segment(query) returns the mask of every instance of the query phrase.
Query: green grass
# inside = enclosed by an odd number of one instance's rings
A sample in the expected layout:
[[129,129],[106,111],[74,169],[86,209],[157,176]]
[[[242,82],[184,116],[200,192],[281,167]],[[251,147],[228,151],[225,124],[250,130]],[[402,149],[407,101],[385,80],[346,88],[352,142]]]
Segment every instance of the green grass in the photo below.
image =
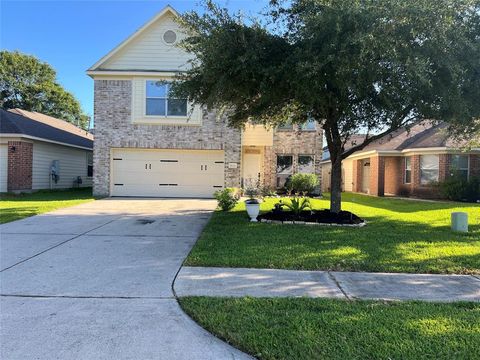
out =
[[[186,265],[195,266],[214,266],[351,271],[426,273],[447,273],[480,274],[480,206],[475,204],[414,201],[372,197],[355,194],[343,194],[343,209],[351,211],[367,220],[368,225],[362,228],[350,228],[296,225],[280,225],[249,222],[243,203],[239,203],[233,211],[225,213],[216,211],[186,261]],[[450,215],[451,211],[465,211],[469,213],[470,232],[467,234],[455,233],[450,230]],[[329,207],[329,201],[325,200],[312,200],[312,205],[317,209]],[[262,211],[270,210],[277,199],[267,199],[261,206]]]
[[83,188],[79,189],[73,189],[62,191],[40,191],[29,194],[24,193],[16,195],[12,194],[0,194],[0,224],[9,222],[51,211],[58,209],[75,205],[94,200],[92,194],[92,188]]
[[448,304],[409,302],[403,303],[388,303],[368,301],[349,302],[340,300],[296,298],[283,299],[227,298],[188,297],[179,299],[181,306],[193,319],[206,329],[240,349],[260,359],[350,359],[478,359],[480,339],[480,304],[468,303],[456,303]]

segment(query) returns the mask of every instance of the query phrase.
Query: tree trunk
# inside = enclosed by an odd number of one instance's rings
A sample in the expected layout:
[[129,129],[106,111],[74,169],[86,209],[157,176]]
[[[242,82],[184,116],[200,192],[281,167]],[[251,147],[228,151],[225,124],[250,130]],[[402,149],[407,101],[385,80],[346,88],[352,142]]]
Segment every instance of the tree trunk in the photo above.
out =
[[342,159],[340,155],[336,157],[332,157],[331,160],[332,167],[331,168],[331,191],[330,208],[331,212],[338,213],[341,211],[341,200],[342,168]]

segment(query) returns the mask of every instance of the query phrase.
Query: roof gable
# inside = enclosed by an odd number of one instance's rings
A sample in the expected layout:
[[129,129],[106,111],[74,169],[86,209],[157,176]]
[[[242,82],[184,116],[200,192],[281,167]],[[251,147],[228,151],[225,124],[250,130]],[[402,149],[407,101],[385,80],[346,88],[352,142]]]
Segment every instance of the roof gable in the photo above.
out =
[[177,35],[177,42],[185,37],[180,26],[174,19],[179,15],[171,6],[167,6],[150,20],[86,71],[89,75],[93,75],[102,71],[151,71],[166,72],[179,71],[186,67],[187,62],[190,57],[185,51],[174,45],[167,44],[163,38],[164,33],[169,30],[173,30]]

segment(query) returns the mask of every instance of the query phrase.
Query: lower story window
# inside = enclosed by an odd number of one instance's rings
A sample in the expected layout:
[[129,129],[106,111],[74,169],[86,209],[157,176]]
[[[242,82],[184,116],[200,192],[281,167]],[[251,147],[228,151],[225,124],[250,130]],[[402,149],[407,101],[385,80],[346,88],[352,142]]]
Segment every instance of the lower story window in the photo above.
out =
[[451,160],[451,175],[462,179],[463,180],[468,181],[469,173],[469,162],[468,155],[452,155]]
[[277,155],[277,165],[276,169],[277,177],[277,187],[283,187],[285,184],[285,182],[289,176],[293,173],[293,156],[291,155]]
[[88,153],[87,154],[87,177],[92,177],[93,175],[93,154],[94,153],[90,152]]
[[438,182],[439,178],[439,155],[420,155],[420,181],[422,185],[427,185],[434,182]]
[[293,156],[289,155],[277,155],[277,174],[292,174],[293,172]]
[[299,155],[298,158],[298,172],[301,173],[311,174],[315,172],[314,157],[313,155]]
[[405,160],[405,172],[404,183],[406,184],[410,184],[411,182],[411,157],[406,157]]

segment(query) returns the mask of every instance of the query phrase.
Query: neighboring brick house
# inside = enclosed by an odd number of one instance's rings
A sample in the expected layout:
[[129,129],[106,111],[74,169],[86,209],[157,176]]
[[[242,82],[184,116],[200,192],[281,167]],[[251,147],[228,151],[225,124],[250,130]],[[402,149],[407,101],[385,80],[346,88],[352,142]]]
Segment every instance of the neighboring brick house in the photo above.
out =
[[[346,191],[366,193],[377,196],[391,195],[404,196],[412,196],[424,198],[434,198],[439,196],[438,189],[435,184],[446,180],[449,176],[457,175],[467,179],[480,176],[480,149],[472,149],[466,152],[461,150],[464,144],[460,143],[449,137],[444,124],[434,125],[430,122],[426,121],[415,125],[410,129],[400,129],[370,144],[360,151],[354,153],[344,160],[342,166],[342,189]],[[327,154],[322,161],[322,169],[323,177],[329,177],[331,165]],[[329,191],[329,182],[323,182],[322,191]]]
[[90,68],[87,72],[94,80],[94,118],[95,130],[93,187],[95,195],[120,196],[211,197],[214,191],[226,187],[239,187],[251,180],[262,185],[272,187],[282,186],[285,179],[289,174],[300,171],[321,175],[320,161],[322,152],[322,130],[312,121],[302,128],[294,127],[282,129],[269,130],[262,126],[249,125],[243,130],[228,128],[226,118],[219,119],[217,113],[191,104],[185,99],[173,99],[168,96],[168,84],[178,72],[187,69],[190,55],[176,45],[185,36],[175,19],[178,14],[168,6],[156,16]]
[[[75,186],[92,186],[93,156],[93,136],[87,132],[67,122],[43,114],[17,109],[6,111],[0,109],[0,192],[16,192],[49,189],[71,188]],[[52,177],[52,166],[55,166],[55,177]],[[82,180],[80,185],[79,176]]]

